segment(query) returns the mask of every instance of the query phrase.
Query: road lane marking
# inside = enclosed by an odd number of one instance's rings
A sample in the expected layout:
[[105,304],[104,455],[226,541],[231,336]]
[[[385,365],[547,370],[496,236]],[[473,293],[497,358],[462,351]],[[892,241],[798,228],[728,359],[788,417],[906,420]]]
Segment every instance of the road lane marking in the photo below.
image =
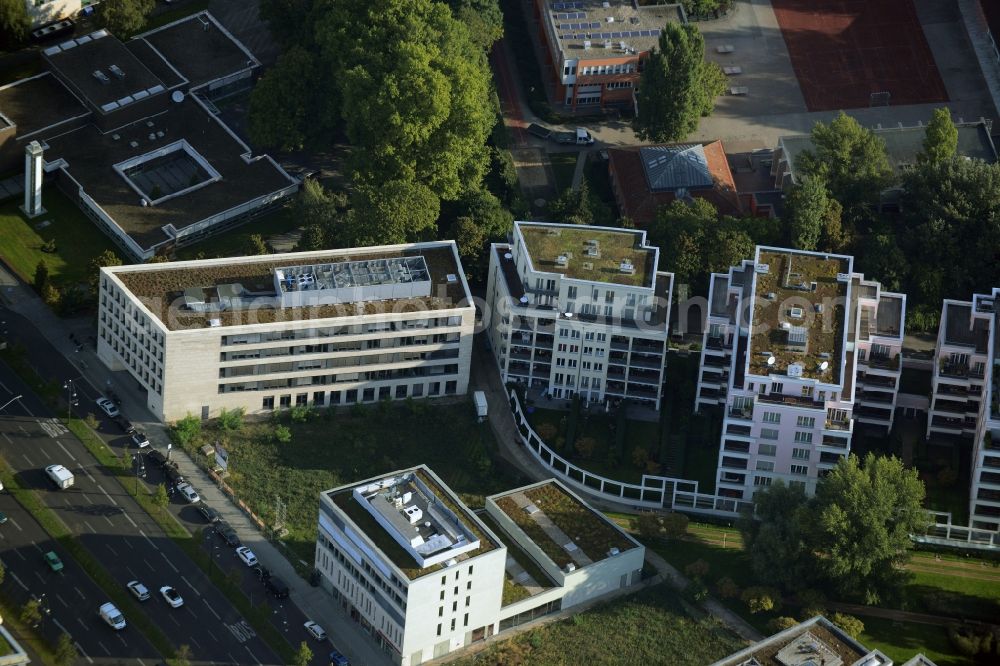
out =
[[8,570],[8,572],[16,583],[22,587],[26,591],[30,590],[20,579],[13,571]]
[[118,557],[118,554],[110,544],[106,544],[107,549],[116,557]]
[[36,571],[34,572],[40,581],[43,586],[47,583],[46,579],[38,572]]
[[6,439],[9,444],[13,445],[13,442],[6,432],[2,432],[4,433],[1,433],[5,439]]
[[205,626],[204,631],[207,633],[217,642],[220,642],[217,636],[210,630],[206,627]]
[[86,520],[81,521],[91,532],[96,534],[97,530],[92,527]]
[[78,462],[74,455],[69,451],[65,448],[61,442],[57,441],[57,445],[75,462]]
[[159,549],[150,539],[144,532],[144,531],[140,529],[139,532],[140,534],[150,545],[152,547],[156,550],[159,551]]
[[74,588],[73,588],[81,598],[82,599],[86,600],[86,596],[84,594],[78,587],[74,586]]
[[179,627],[181,626],[179,621],[172,615],[174,614],[170,614],[169,616],[174,623]]
[[238,664],[239,663],[237,659],[230,653],[227,653],[230,658],[232,663],[234,664]]
[[96,504],[95,503],[89,496],[88,494],[83,494],[84,499],[90,503],[92,505]]
[[53,593],[53,595],[61,604],[67,608],[69,608],[69,604],[60,596],[56,593]]
[[30,437],[30,433],[24,428],[24,426],[19,424],[18,427],[26,437]]
[[35,466],[33,462],[27,457],[27,455],[22,453],[22,457],[28,462],[29,466],[33,467]]
[[208,609],[216,618],[216,619],[221,621],[221,617],[215,610],[208,602],[208,601],[203,598],[203,600],[205,604]]
[[77,620],[84,629],[85,631],[89,631],[88,627],[80,617],[76,617]]
[[23,531],[23,529],[15,519],[11,517],[12,518],[9,518],[10,522],[20,531]]
[[197,646],[200,651],[201,647],[201,646],[193,636],[188,636],[188,639]]
[[129,548],[134,550],[134,546],[127,540],[125,540],[125,543]]
[[[97,484],[97,486],[106,497],[116,506],[118,506],[118,504],[116,500],[110,496],[100,484]],[[89,477],[89,472],[88,475]]]
[[15,549],[13,552],[17,554],[23,561],[27,561],[27,559],[23,553],[21,553],[19,549]]
[[136,523],[132,520],[128,513],[123,513],[124,517],[129,521],[132,526],[137,528],[138,527]]
[[126,570],[129,572],[130,576],[134,579],[138,579],[138,576],[130,567],[126,566]]
[[147,566],[150,570],[155,572],[157,570],[144,558],[143,557],[143,561]]
[[258,666],[262,666],[261,662],[257,659],[253,652],[248,647],[244,645],[244,647],[253,659],[258,665]]
[[101,641],[97,641],[98,646],[106,652],[109,657],[110,657],[112,653],[110,651]]
[[165,554],[161,551],[160,552],[160,553],[163,558],[168,564],[175,572],[175,573],[179,573],[179,570]]
[[43,455],[44,455],[47,460],[51,461],[52,459],[51,455],[47,452],[46,448],[42,447],[38,449]]
[[181,578],[198,596],[201,596],[201,592],[193,585],[187,580],[185,576],[182,575]]

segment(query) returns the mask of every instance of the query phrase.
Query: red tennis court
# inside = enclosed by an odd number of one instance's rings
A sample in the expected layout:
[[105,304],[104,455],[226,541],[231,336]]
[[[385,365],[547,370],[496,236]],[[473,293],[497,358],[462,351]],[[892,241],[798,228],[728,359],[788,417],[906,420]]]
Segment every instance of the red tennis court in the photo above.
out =
[[915,11],[912,0],[772,0],[772,5],[790,55],[793,68],[810,111],[832,110],[889,104],[898,105],[948,101],[947,93]]

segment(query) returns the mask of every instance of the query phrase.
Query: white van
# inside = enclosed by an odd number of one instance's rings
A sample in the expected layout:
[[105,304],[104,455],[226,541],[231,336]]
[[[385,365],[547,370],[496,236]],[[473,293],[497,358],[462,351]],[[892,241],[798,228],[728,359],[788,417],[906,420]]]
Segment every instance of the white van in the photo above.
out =
[[113,603],[108,602],[100,606],[99,611],[99,616],[110,626],[117,631],[125,628],[126,622],[122,614]]
[[74,475],[65,467],[61,465],[50,465],[45,468],[46,473],[50,479],[58,488],[63,489],[69,488],[70,486],[74,485],[75,479]]

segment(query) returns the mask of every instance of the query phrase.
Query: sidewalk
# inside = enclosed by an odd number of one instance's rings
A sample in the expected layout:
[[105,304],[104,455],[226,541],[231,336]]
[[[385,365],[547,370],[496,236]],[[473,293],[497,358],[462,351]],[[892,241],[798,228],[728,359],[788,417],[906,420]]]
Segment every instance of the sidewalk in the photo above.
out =
[[[365,636],[328,593],[302,579],[283,553],[260,533],[249,519],[182,450],[172,449],[171,458],[206,503],[216,509],[235,529],[243,543],[251,548],[261,561],[289,586],[291,600],[306,616],[319,622],[327,631],[334,646],[358,666],[379,666],[392,663],[386,654]],[[68,320],[59,319],[28,287],[21,284],[0,264],[1,300],[13,311],[30,319],[40,333],[77,368],[81,377],[89,381],[95,391],[101,391],[110,386],[122,399],[122,411],[133,423],[140,425],[156,448],[164,452],[170,440],[166,428],[145,408],[146,398],[126,371],[112,372],[98,359],[93,345],[86,342],[94,335],[93,321],[90,317]],[[71,332],[85,344],[79,353],[69,337]],[[52,378],[61,381],[68,378]]]

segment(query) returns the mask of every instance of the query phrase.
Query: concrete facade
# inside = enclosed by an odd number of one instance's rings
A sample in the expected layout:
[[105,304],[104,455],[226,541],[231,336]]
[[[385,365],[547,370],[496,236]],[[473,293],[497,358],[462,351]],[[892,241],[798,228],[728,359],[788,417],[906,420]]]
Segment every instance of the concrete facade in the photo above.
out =
[[[515,221],[512,243],[491,246],[486,298],[493,310],[488,336],[504,382],[519,383],[557,399],[569,399],[577,395],[590,402],[626,398],[658,409],[664,380],[673,274],[657,271],[659,250],[646,244],[645,232],[597,227]],[[540,235],[545,237],[537,242],[525,240]],[[633,272],[620,272],[619,265]],[[611,262],[612,255],[622,263]]]
[[887,434],[892,425],[900,375],[900,357],[905,317],[905,295],[882,291],[880,284],[852,271],[852,257],[758,246],[755,258],[730,269],[729,274],[713,274],[709,294],[709,309],[704,336],[695,409],[716,405],[725,407],[717,474],[718,494],[738,502],[752,499],[755,488],[771,485],[777,478],[813,494],[817,480],[848,453],[856,422]]
[[935,359],[932,377],[932,396],[926,435],[930,442],[955,446],[968,446],[971,450],[971,484],[969,504],[970,526],[976,529],[1000,531],[1000,346],[997,342],[999,287],[988,294],[975,294],[971,301],[944,300],[935,352]]
[[[98,355],[111,369],[126,369],[147,392],[148,408],[165,422],[191,414],[209,419],[224,409],[244,408],[248,414],[305,405],[319,407],[398,399],[463,394],[467,391],[475,313],[454,242],[450,241],[344,250],[124,266],[101,269]],[[270,294],[259,293],[231,307],[191,302],[191,290],[211,296],[243,288],[243,283],[217,284],[225,276],[241,273],[247,284],[269,279],[276,264],[317,264],[369,257],[374,261],[398,255],[419,256],[432,253],[443,262],[432,271],[434,288],[446,297],[350,300],[331,306],[285,308]],[[174,287],[156,293],[130,289],[129,283],[152,284],[168,275]]]

